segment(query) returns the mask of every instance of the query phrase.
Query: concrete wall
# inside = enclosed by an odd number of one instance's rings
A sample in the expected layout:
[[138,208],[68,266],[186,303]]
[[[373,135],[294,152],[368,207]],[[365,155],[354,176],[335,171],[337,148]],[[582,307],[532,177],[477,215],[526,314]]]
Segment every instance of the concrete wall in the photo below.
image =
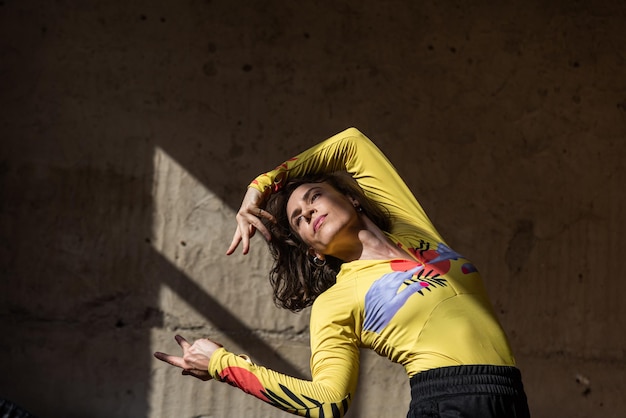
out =
[[[349,126],[358,126],[389,155],[451,245],[474,260],[482,272],[523,371],[534,417],[621,417],[626,414],[625,283],[620,263],[626,254],[624,213],[626,172],[626,3],[619,1],[434,2],[430,1],[157,1],[0,0],[0,394],[42,417],[195,417],[286,416],[226,385],[187,378],[151,358],[154,350],[178,352],[172,335],[211,336],[235,351],[248,353],[258,362],[301,377],[308,374],[308,311],[295,316],[272,306],[266,276],[270,264],[264,243],[258,238],[250,255],[223,256],[234,229],[234,212],[249,180],[295,153]],[[400,367],[364,352],[360,390],[350,417],[404,416],[408,405],[408,385]]]

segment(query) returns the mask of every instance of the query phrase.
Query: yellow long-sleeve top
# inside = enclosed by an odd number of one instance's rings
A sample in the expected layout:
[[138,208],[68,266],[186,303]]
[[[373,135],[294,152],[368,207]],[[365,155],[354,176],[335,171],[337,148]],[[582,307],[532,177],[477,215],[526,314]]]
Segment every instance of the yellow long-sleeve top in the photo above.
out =
[[215,379],[227,382],[279,408],[302,416],[319,417],[341,417],[346,412],[356,388],[360,347],[370,348],[405,367],[408,376],[437,367],[475,364],[514,365],[514,359],[505,335],[494,315],[480,276],[470,261],[449,248],[431,223],[421,206],[391,164],[378,148],[357,129],[350,128],[324,141],[255,179],[250,186],[267,193],[277,190],[289,179],[316,172],[348,171],[357,181],[367,196],[385,208],[391,216],[392,227],[388,237],[411,256],[412,260],[358,260],[343,264],[334,285],[318,297],[313,304],[310,318],[311,360],[311,381],[298,379],[259,366],[222,348],[215,352],[210,359],[209,372]]

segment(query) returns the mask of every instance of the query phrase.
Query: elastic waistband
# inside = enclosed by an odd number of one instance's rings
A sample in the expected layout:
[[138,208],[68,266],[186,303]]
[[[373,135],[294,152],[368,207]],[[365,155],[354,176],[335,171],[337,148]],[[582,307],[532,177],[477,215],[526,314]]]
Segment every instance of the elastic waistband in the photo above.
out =
[[517,368],[509,366],[479,365],[465,365],[459,366],[443,367],[421,372],[411,377],[410,381],[412,398],[424,400],[433,397],[439,397],[448,395],[471,394],[480,393],[502,395],[525,396],[520,372]]

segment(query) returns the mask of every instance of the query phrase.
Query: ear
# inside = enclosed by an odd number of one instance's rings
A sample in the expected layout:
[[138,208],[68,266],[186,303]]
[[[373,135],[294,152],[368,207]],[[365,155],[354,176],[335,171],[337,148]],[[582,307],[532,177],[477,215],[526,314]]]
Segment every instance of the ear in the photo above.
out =
[[352,205],[356,208],[360,207],[361,206],[359,201],[355,198],[352,196],[349,195],[347,196]]
[[313,258],[316,257],[321,260],[324,260],[325,258],[324,254],[319,253],[314,250],[313,248],[309,248],[308,251],[308,255]]

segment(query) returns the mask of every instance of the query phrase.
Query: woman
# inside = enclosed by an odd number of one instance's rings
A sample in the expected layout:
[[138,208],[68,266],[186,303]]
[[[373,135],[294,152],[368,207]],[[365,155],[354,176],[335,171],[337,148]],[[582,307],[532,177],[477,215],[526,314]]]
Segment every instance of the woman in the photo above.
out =
[[[392,165],[374,144],[354,127],[330,138],[255,179],[249,187],[237,216],[238,226],[227,254],[232,254],[241,243],[245,254],[249,251],[250,238],[257,229],[268,239],[275,261],[271,276],[275,300],[280,306],[296,311],[312,304],[310,324],[312,381],[296,379],[253,364],[245,357],[236,356],[211,340],[201,339],[191,345],[179,336],[175,337],[183,349],[183,358],[156,352],[157,358],[182,368],[184,373],[206,380],[212,378],[229,383],[281,409],[303,416],[344,416],[356,389],[360,347],[366,347],[404,366],[410,379],[412,398],[408,417],[528,417],[529,413],[520,375],[505,335],[496,319],[479,275],[472,264],[447,246]],[[341,171],[348,172],[358,185],[341,174],[332,174]]]

